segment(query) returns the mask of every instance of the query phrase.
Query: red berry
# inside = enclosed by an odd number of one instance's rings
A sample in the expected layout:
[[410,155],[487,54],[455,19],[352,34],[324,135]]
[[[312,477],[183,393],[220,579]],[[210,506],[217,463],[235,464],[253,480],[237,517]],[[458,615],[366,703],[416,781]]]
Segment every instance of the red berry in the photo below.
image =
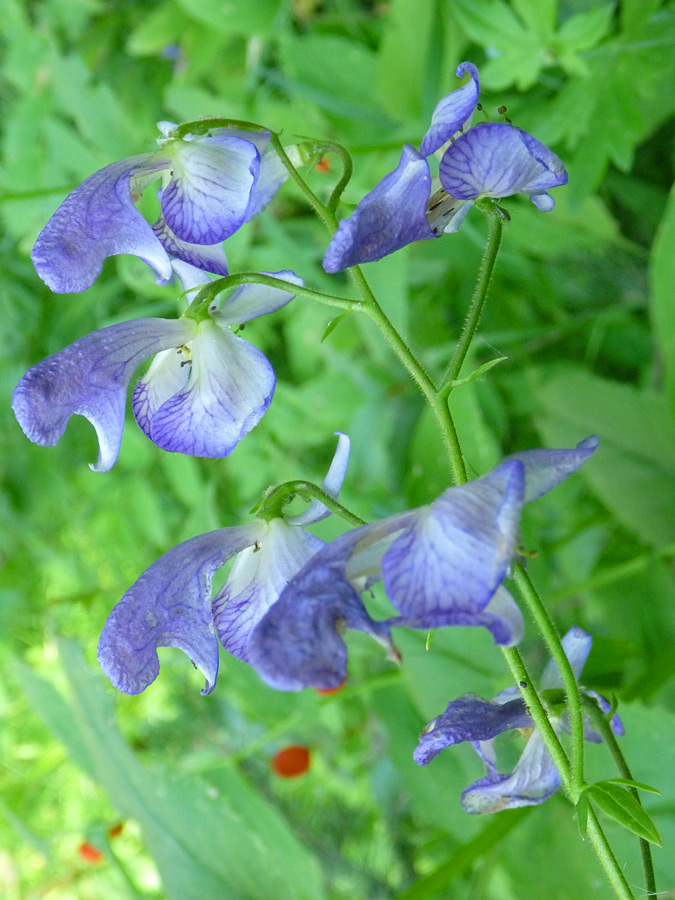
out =
[[279,777],[286,778],[291,778],[299,776],[305,773],[310,768],[310,753],[308,747],[297,745],[291,745],[281,750],[272,757],[271,762],[271,766],[273,770]]

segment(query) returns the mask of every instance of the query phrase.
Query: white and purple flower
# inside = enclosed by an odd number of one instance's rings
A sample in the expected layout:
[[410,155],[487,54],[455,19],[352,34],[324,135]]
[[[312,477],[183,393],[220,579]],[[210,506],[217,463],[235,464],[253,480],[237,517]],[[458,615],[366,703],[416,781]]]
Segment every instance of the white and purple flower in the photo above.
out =
[[[267,150],[271,133],[242,131],[235,128],[216,128],[204,135],[173,136],[175,125],[163,122],[158,124],[162,133],[159,150],[112,163],[87,178],[61,204],[37,238],[31,255],[38,274],[54,292],[83,292],[96,280],[107,257],[118,254],[134,254],[154,268],[163,281],[171,277],[171,257],[220,275],[228,275],[227,260],[221,244],[269,203],[287,174],[276,153]],[[161,178],[161,215],[151,227],[135,204],[145,188]]]
[[[488,775],[463,790],[461,804],[467,812],[475,814],[493,813],[506,809],[539,804],[548,799],[562,784],[561,776],[538,731],[516,686],[512,686],[503,691],[491,702],[470,693],[449,703],[444,713],[430,722],[424,729],[413,755],[418,765],[427,766],[443,749],[468,740],[484,762]],[[506,731],[527,729],[528,740],[513,772],[504,774],[498,768],[495,738]],[[577,681],[592,647],[592,636],[574,626],[562,639],[563,648]],[[544,671],[540,686],[542,691],[564,687],[557,663],[551,660]],[[569,728],[567,713],[549,716],[553,729],[558,733]],[[596,692],[582,689],[587,696],[594,698],[604,713],[608,713],[612,706]],[[602,739],[585,718],[584,735],[588,741],[599,743]],[[622,735],[624,731],[620,718],[614,714],[610,724],[615,734]]]
[[478,626],[488,628],[497,644],[509,647],[520,642],[524,627],[521,611],[503,584],[516,551],[520,516],[523,505],[543,495],[579,468],[595,450],[599,441],[592,436],[573,449],[524,451],[508,457],[492,472],[466,485],[451,487],[431,504],[350,530],[322,549],[296,576],[252,633],[248,657],[266,682],[280,690],[299,690],[309,685],[327,689],[338,686],[346,675],[346,650],[340,634],[348,627],[365,630],[360,592],[381,579],[390,601],[401,615],[377,626],[405,626],[422,629],[450,626]]
[[[456,71],[457,77],[468,73],[472,80],[442,99],[435,108],[430,126],[421,143],[419,152],[409,144],[404,145],[399,165],[359,202],[351,216],[341,221],[325,255],[323,266],[330,274],[354,265],[378,260],[414,241],[429,239],[458,230],[473,201],[481,197],[501,198],[524,192],[539,209],[550,212],[555,203],[547,190],[567,183],[567,173],[560,159],[543,144],[524,131],[507,123],[480,123],[468,129],[478,102],[479,90],[478,70],[472,63],[462,62]],[[439,163],[440,190],[434,189],[428,159],[450,141]]]
[[[103,328],[86,336],[29,369],[13,392],[12,408],[27,438],[43,446],[58,443],[72,414],[82,415],[92,423],[99,439],[99,458],[92,470],[105,473],[113,467],[119,453],[124,424],[127,391],[134,372],[147,359],[156,356],[133,390],[132,405],[137,422],[145,434],[162,449],[191,455],[219,458],[229,455],[244,436],[259,422],[271,403],[276,381],[272,366],[261,351],[232,332],[230,327],[278,310],[294,298],[291,292],[248,283],[239,287],[222,302],[216,301],[200,321],[187,315],[175,320],[153,318],[132,320]],[[184,262],[173,263],[187,290],[208,281],[207,275]],[[296,285],[304,282],[289,270],[270,274]]]
[[[246,662],[250,662],[248,649],[250,634],[266,612],[275,602],[287,584],[323,545],[322,541],[305,530],[305,526],[315,523],[329,515],[328,507],[314,500],[305,512],[294,516],[281,515],[268,521],[260,518],[251,524],[220,529],[188,540],[167,552],[147,569],[113,609],[103,629],[98,650],[99,663],[115,687],[128,694],[141,693],[159,674],[158,647],[175,647],[184,651],[205,676],[206,683],[203,694],[209,694],[215,686],[219,661],[218,640],[227,651]],[[350,443],[346,435],[340,434],[334,458],[322,487],[329,496],[336,498],[343,483],[349,456]],[[234,562],[222,589],[212,598],[212,583],[215,572],[233,557]],[[388,634],[387,626],[371,623],[378,634]],[[364,627],[368,630],[364,609]]]

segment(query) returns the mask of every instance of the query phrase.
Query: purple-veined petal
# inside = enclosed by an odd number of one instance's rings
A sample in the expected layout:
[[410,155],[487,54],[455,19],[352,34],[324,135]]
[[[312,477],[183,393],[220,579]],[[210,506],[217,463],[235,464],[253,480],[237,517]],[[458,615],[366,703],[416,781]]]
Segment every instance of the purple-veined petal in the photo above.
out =
[[384,177],[374,189],[361,200],[350,217],[342,220],[330,243],[323,261],[325,272],[333,273],[354,265],[378,260],[414,241],[436,237],[428,223],[426,213],[431,190],[431,178],[427,161],[411,145],[405,144],[400,161],[396,169]]
[[414,761],[421,765],[426,765],[446,747],[466,741],[486,741],[505,731],[532,726],[532,720],[522,699],[517,698],[502,704],[489,701],[470,693],[450,702],[442,715],[434,719],[423,729],[418,745],[413,754]]
[[574,449],[537,449],[525,451],[507,456],[507,460],[518,460],[525,466],[525,504],[537,499],[552,489],[574,472],[590,458],[599,445],[599,438],[592,436],[580,442]]
[[427,157],[434,153],[458,131],[470,121],[478,101],[480,87],[478,71],[474,64],[467,62],[463,62],[457,67],[456,74],[457,78],[467,73],[472,77],[468,83],[444,97],[437,105],[433,112],[431,124],[422,141],[420,148],[420,155]]
[[155,153],[135,156],[109,165],[90,176],[65,199],[39,234],[31,254],[37,272],[50,289],[58,293],[81,292],[91,286],[101,272],[104,260],[111,255],[134,254],[153,267],[161,278],[168,279],[171,273],[169,257],[162,244],[134,204],[132,195],[172,165],[167,155]]
[[[328,472],[321,486],[323,491],[333,498],[337,499],[346,475],[350,452],[350,438],[342,432],[335,432],[338,437],[338,444]],[[302,513],[293,516],[289,516],[285,519],[290,523],[297,526],[304,526],[315,523],[329,516],[331,510],[318,500],[313,499],[309,507]]]
[[522,192],[536,195],[541,209],[542,200],[540,195],[547,190],[567,183],[567,173],[560,159],[543,144],[525,132],[505,123],[481,123],[470,129],[456,140],[445,152],[439,166],[439,175],[441,183],[447,192],[460,199],[473,199],[480,196],[505,197]]
[[174,162],[171,180],[163,190],[161,202],[163,216],[169,228],[179,240],[194,244],[212,245],[221,242],[234,233],[243,224],[251,192],[259,169],[259,155],[255,146],[249,141],[236,137],[229,137],[215,143],[204,140],[175,142],[170,146]]
[[[213,314],[213,318],[224,325],[233,324],[241,324],[264,315],[272,313],[284,307],[293,300],[296,295],[290,291],[261,284],[250,283],[241,285],[234,290],[231,295],[223,301],[216,301],[217,309]],[[262,272],[261,274],[275,277],[292,285],[303,286],[305,281],[291,270],[283,270],[276,272]]]
[[158,647],[174,647],[184,651],[205,676],[206,682],[202,694],[209,694],[215,686],[218,668],[218,643],[214,633],[211,605],[211,589],[214,572],[228,559],[254,542],[259,532],[259,522],[245,526],[220,529],[191,539],[171,549],[150,566],[124,595],[108,617],[99,642],[98,657],[100,665],[115,687],[128,694],[141,693],[159,674]]
[[503,464],[486,476],[468,484],[450,488],[429,506],[420,508],[408,528],[397,537],[382,559],[382,572],[385,589],[392,603],[404,618],[404,623],[413,627],[433,627],[452,624],[482,624],[475,618],[483,612],[505,575],[514,550],[524,491],[524,467],[515,460]]
[[[561,641],[563,649],[577,681],[580,676],[592,647],[592,636],[577,626],[573,626],[564,636]],[[541,690],[560,688],[564,685],[558,666],[554,659],[550,659],[544,671],[541,680]]]
[[134,372],[143,361],[164,348],[180,345],[190,338],[194,324],[186,320],[138,319],[107,327],[86,336],[28,370],[14,390],[12,405],[17,419],[29,439],[41,445],[55,445],[60,438],[71,415],[78,414],[88,419],[96,430],[99,442],[99,459],[93,470],[99,472],[108,472],[117,459],[123,431],[127,388]]
[[162,405],[186,388],[190,376],[189,349],[180,347],[160,352],[156,355],[145,374],[138,381],[132,394],[132,409],[137,422],[142,431],[152,440],[152,421],[155,414]]
[[387,624],[370,618],[359,596],[344,577],[345,548],[350,546],[350,541],[339,543],[339,538],[315,555],[291,582],[252,632],[248,647],[249,661],[268,684],[280,690],[295,691],[310,686],[325,690],[337,687],[346,677],[347,649],[342,636],[346,628],[353,628],[369,634],[388,649],[390,658],[398,659]]
[[198,244],[181,241],[170,229],[161,215],[152,227],[154,232],[162,244],[167,253],[176,258],[201,270],[223,276],[229,275],[226,255],[221,242],[210,244]]
[[248,663],[247,648],[251,632],[266,612],[277,600],[288,583],[323,545],[323,541],[303,530],[287,523],[280,517],[267,524],[261,523],[261,532],[254,545],[242,551],[235,559],[225,584],[214,600],[213,607],[214,621],[220,642],[227,651]]
[[530,737],[524,750],[512,774],[491,774],[465,789],[462,794],[461,803],[466,812],[473,814],[487,814],[524,806],[541,804],[551,796],[562,785],[562,779],[539,733],[535,730]]
[[288,171],[275,151],[270,151],[262,157],[258,176],[251,193],[244,220],[248,222],[265,208],[269,204],[289,175]]
[[275,376],[272,368],[262,351],[208,319],[199,324],[199,330],[190,343],[191,362],[188,380],[178,391],[167,396],[169,389],[161,383],[164,378],[172,377],[171,390],[178,379],[175,362],[172,370],[165,368],[149,372],[139,380],[133,395],[133,407],[138,423],[147,436],[162,449],[197,456],[220,458],[229,455],[239,442],[260,420],[270,405],[275,385]]

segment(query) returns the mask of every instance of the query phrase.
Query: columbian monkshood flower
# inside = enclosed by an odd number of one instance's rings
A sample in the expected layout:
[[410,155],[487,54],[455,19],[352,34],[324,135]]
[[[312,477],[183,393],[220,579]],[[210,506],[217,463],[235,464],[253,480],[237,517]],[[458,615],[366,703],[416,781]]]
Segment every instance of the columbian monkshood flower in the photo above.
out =
[[508,457],[492,473],[466,484],[449,488],[431,504],[348,531],[320,551],[291,582],[253,632],[249,649],[251,660],[265,681],[281,690],[299,690],[309,685],[325,689],[338,686],[346,675],[346,651],[336,627],[358,627],[360,592],[382,578],[386,594],[401,616],[389,620],[388,625],[427,629],[453,625],[487,627],[497,644],[511,646],[521,641],[524,618],[512,597],[502,585],[516,551],[519,522],[523,505],[545,494],[582,465],[597,448],[598,438],[590,437],[573,449],[524,451]]
[[[423,731],[413,756],[418,765],[426,765],[445,748],[469,740],[485,764],[488,775],[463,790],[461,804],[467,812],[477,814],[492,813],[507,809],[543,803],[560,787],[562,780],[538,730],[532,730],[521,756],[512,773],[503,774],[498,770],[495,737],[507,731],[518,729],[533,729],[534,724],[516,685],[503,690],[492,702],[470,693],[450,702],[443,714],[430,722]],[[576,678],[579,678],[592,646],[592,637],[575,625],[562,639],[563,647]],[[544,671],[541,682],[541,690],[563,688],[563,683],[557,664],[551,659]],[[549,717],[556,733],[569,729],[568,716],[564,713]],[[603,740],[585,717],[583,734],[587,740],[598,743]],[[586,695],[594,698],[604,713],[609,712],[611,707],[608,701],[595,692],[581,688]],[[615,734],[622,735],[624,731],[620,718],[615,714],[610,723]]]
[[[415,241],[428,239],[458,230],[473,201],[481,197],[501,198],[524,192],[539,209],[550,212],[555,203],[547,190],[567,183],[567,173],[560,159],[543,144],[524,131],[507,123],[481,123],[469,128],[479,97],[479,72],[472,63],[462,62],[456,71],[457,77],[468,73],[472,80],[442,99],[435,108],[430,126],[421,143],[419,152],[409,144],[404,145],[399,165],[359,202],[351,216],[341,221],[322,262],[325,270],[332,273],[357,264],[375,261]],[[440,189],[432,191],[432,177],[427,159],[451,140],[439,163]]]
[[[134,254],[154,268],[162,280],[170,278],[172,257],[219,275],[228,275],[227,261],[221,243],[268,204],[287,175],[276,154],[268,150],[269,131],[251,132],[219,127],[207,134],[176,139],[172,135],[174,124],[163,122],[158,125],[164,136],[158,140],[161,149],[110,164],[89,177],[64,200],[37,238],[31,255],[38,274],[52,290],[60,293],[85,291],[99,275],[106,257],[118,254]],[[161,178],[161,215],[152,227],[135,205],[144,189]]]
[[[157,677],[159,670],[157,647],[175,647],[184,651],[205,676],[206,685],[202,693],[209,694],[215,686],[218,669],[218,637],[225,650],[249,663],[248,645],[250,633],[265,612],[272,606],[287,583],[323,545],[322,541],[305,530],[304,526],[317,522],[329,515],[329,509],[315,500],[305,512],[295,516],[280,516],[267,521],[259,519],[251,524],[220,529],[191,539],[168,551],[147,569],[113,609],[103,629],[98,650],[99,662],[115,687],[128,694],[140,693]],[[349,439],[341,433],[334,459],[322,487],[332,497],[337,497],[345,476],[349,453]],[[212,599],[212,583],[215,572],[231,557],[236,557],[223,588]],[[364,610],[363,628],[388,637],[388,627],[374,623],[370,627]]]
[[[257,284],[240,285],[225,301],[216,301],[201,322],[187,316],[172,320],[153,318],[132,320],[103,328],[86,336],[29,369],[13,392],[12,408],[27,438],[43,446],[57,444],[72,414],[84,415],[95,428],[99,442],[99,457],[93,471],[108,472],[118,457],[124,424],[127,391],[134,372],[145,361],[156,354],[151,366],[134,387],[132,402],[134,414],[141,429],[160,449],[192,455],[218,458],[228,456],[244,436],[259,422],[271,403],[276,381],[271,364],[260,350],[233,333],[230,327],[278,310],[293,299],[294,294]],[[205,273],[177,260],[173,264],[187,290],[208,281]],[[303,280],[289,270],[270,274],[300,286]]]

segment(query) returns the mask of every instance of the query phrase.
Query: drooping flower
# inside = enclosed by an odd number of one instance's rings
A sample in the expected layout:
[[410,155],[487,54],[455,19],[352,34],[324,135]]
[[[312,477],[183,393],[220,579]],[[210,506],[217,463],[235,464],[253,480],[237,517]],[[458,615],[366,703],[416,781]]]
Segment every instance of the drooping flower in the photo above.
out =
[[324,689],[337,686],[346,676],[346,648],[335,626],[360,628],[363,608],[359,592],[381,579],[387,595],[400,616],[382,624],[423,629],[451,626],[485,626],[499,645],[511,646],[521,641],[524,618],[512,597],[502,585],[516,551],[519,521],[523,505],[545,494],[581,466],[595,450],[599,441],[595,437],[584,440],[574,449],[524,451],[508,457],[491,473],[465,485],[449,488],[431,504],[353,529],[326,546],[298,573],[254,631],[249,646],[250,659],[265,681],[281,690],[298,690],[310,684]]
[[[227,261],[221,243],[261,210],[287,176],[276,154],[267,150],[271,133],[242,131],[235,128],[216,128],[204,135],[173,136],[174,124],[162,122],[158,124],[162,133],[159,150],[112,163],[87,178],[62,203],[37,238],[31,255],[38,274],[52,290],[60,293],[85,291],[100,274],[104,260],[111,255],[128,253],[136,255],[153,267],[164,281],[171,276],[171,256],[218,275],[228,275]],[[145,188],[161,178],[161,213],[155,225],[148,224],[135,204]]]
[[[568,176],[560,159],[543,144],[524,131],[507,123],[480,123],[468,129],[478,102],[479,90],[479,72],[472,63],[462,62],[456,71],[457,77],[468,73],[472,80],[442,99],[435,108],[430,126],[421,143],[419,153],[410,143],[404,146],[399,165],[359,202],[351,216],[341,221],[325,255],[323,266],[329,274],[357,264],[378,260],[414,241],[429,239],[458,230],[474,200],[483,197],[501,198],[524,192],[540,210],[550,211],[555,205],[547,190],[567,183]],[[450,141],[438,165],[440,184],[434,187],[428,159]]]
[[[461,804],[467,812],[477,814],[492,813],[507,809],[543,803],[561,786],[562,778],[539,732],[536,728],[517,687],[513,686],[503,691],[491,702],[472,694],[467,694],[448,704],[446,711],[425,727],[413,756],[418,765],[426,765],[444,749],[461,742],[470,741],[485,764],[488,775],[463,790]],[[527,729],[530,733],[525,747],[512,773],[500,774],[494,738],[505,731]],[[574,626],[562,639],[563,648],[577,680],[593,645],[591,635]],[[563,687],[562,678],[556,663],[550,660],[543,674],[540,687],[543,691]],[[567,713],[548,716],[557,734],[569,728]],[[611,707],[607,700],[596,693],[581,688],[586,695],[594,698],[604,713],[608,713]],[[584,735],[587,740],[598,743],[603,739],[585,719]],[[620,718],[615,714],[610,723],[615,734],[622,735],[624,731]]]
[[[275,602],[287,583],[324,544],[321,540],[307,532],[304,527],[328,516],[330,510],[315,500],[306,511],[298,516],[281,515],[268,521],[259,518],[251,524],[220,529],[195,537],[171,549],[150,566],[124,595],[108,617],[101,636],[98,653],[99,663],[116,688],[128,694],[141,693],[159,674],[158,647],[175,647],[184,651],[205,676],[206,684],[202,693],[209,694],[215,686],[218,669],[218,638],[226,651],[249,663],[249,637],[257,622]],[[349,438],[341,434],[335,456],[323,485],[324,491],[332,497],[337,497],[345,475],[349,452]],[[222,589],[212,598],[212,583],[215,572],[232,557],[236,557]]]
[[[276,381],[271,364],[260,350],[233,333],[230,328],[281,308],[293,299],[293,293],[260,285],[242,285],[223,301],[216,301],[201,322],[186,315],[178,319],[138,319],[109,326],[86,336],[29,369],[14,390],[12,408],[27,437],[42,446],[58,443],[72,414],[85,416],[96,429],[100,447],[98,462],[90,467],[97,472],[108,472],[117,459],[123,431],[127,390],[134,372],[145,361],[157,353],[151,365],[135,386],[132,403],[135,418],[146,435],[162,449],[193,455],[219,458],[229,455],[241,439],[258,423],[271,403]],[[173,264],[188,290],[208,280],[204,273],[176,260]],[[289,270],[272,274],[293,284],[301,285],[303,280]]]

